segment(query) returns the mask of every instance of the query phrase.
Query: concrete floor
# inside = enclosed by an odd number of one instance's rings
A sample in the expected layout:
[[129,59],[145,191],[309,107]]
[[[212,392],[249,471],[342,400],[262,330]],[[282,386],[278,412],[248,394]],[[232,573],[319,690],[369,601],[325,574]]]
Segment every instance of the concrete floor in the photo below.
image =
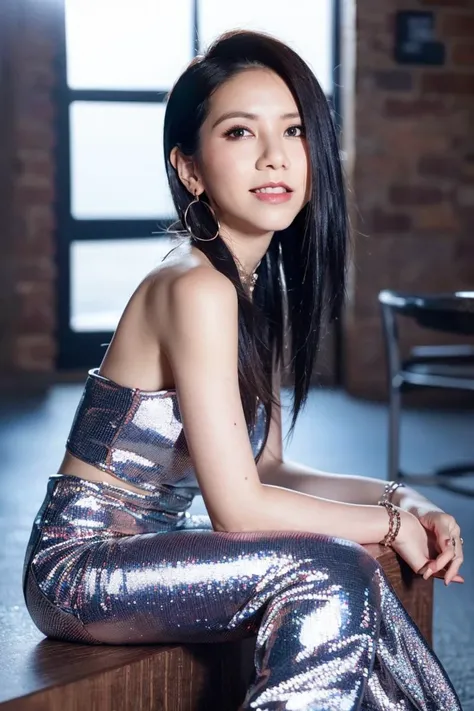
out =
[[[56,472],[63,455],[64,445],[81,391],[82,385],[61,385],[54,386],[47,394],[21,398],[3,397],[0,403],[0,480],[2,495],[0,499],[0,622],[4,615],[20,615],[22,610],[21,571],[23,557],[33,518],[44,496],[47,477]],[[299,420],[292,441],[286,444],[285,457],[319,469],[385,478],[386,466],[386,409],[383,405],[355,401],[338,391],[314,390]],[[474,499],[450,493],[434,487],[416,486],[429,498],[455,516],[460,524],[465,542],[466,559],[462,571],[467,583],[445,587],[440,580],[435,581],[434,647],[462,700],[464,711],[474,711]],[[440,412],[411,410],[404,415],[402,433],[402,465],[404,470],[423,473],[446,463],[474,461],[474,412]],[[202,510],[202,502],[197,499],[194,510]],[[288,406],[289,400],[285,392],[283,402]]]

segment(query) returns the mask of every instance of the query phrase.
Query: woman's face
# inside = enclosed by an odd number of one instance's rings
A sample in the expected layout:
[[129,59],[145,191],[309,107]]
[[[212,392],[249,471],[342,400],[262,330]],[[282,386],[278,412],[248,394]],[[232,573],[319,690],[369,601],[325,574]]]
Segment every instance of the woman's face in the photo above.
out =
[[264,69],[249,69],[241,72],[223,84],[211,97],[209,112],[200,130],[200,147],[195,166],[200,182],[217,214],[222,227],[245,233],[262,234],[287,228],[309,199],[309,185],[310,179],[308,153],[301,119],[296,102],[284,81],[272,71]]

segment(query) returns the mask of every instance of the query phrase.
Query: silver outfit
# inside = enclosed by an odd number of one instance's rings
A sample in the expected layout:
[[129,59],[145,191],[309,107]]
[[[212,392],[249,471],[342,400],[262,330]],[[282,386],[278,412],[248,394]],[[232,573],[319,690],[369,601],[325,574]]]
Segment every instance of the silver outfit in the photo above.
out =
[[[24,565],[24,593],[31,617],[42,632],[50,637],[94,644],[179,643],[228,641],[256,635],[255,673],[242,706],[245,711],[460,711],[461,705],[442,666],[399,601],[379,564],[359,545],[348,540],[309,533],[273,532],[215,533],[207,516],[191,516],[188,510],[199,489],[188,452],[175,390],[147,392],[121,386],[100,375],[97,370],[90,371],[66,447],[75,456],[144,490],[141,495],[107,483],[92,483],[71,475],[56,475],[49,478],[46,496],[34,523]],[[262,447],[265,414],[263,407],[249,436],[255,457]]]

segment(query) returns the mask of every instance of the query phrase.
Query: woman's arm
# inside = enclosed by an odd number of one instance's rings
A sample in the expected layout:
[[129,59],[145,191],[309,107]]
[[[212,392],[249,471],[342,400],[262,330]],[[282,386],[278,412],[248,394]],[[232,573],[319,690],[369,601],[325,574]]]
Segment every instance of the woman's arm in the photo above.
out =
[[[261,475],[262,483],[280,486],[313,495],[353,504],[376,504],[383,494],[386,481],[368,477],[325,472],[313,469],[307,466],[291,461],[274,461],[265,467]],[[437,506],[410,487],[406,486],[396,490],[392,498],[394,504],[418,517],[429,511],[442,511]]]
[[[264,484],[278,486],[320,497],[350,504],[374,505],[382,497],[386,481],[368,477],[325,472],[291,461],[284,461],[283,455],[280,389],[281,378],[279,371],[275,373],[274,386],[274,395],[279,404],[274,410],[267,443],[257,466],[260,479]],[[418,517],[430,512],[442,510],[409,486],[405,486],[396,490],[392,498],[394,504]]]
[[[378,542],[388,531],[388,512],[381,506],[342,503],[277,486],[261,484],[255,463],[242,406],[238,382],[238,310],[236,290],[226,277],[206,267],[197,267],[175,277],[168,287],[165,306],[161,301],[159,312],[167,314],[165,322],[160,322],[161,341],[173,370],[182,420],[188,446],[206,506],[215,529],[221,531],[291,530],[319,533],[348,539],[361,543]],[[402,529],[409,531],[417,521],[407,512],[402,518]]]

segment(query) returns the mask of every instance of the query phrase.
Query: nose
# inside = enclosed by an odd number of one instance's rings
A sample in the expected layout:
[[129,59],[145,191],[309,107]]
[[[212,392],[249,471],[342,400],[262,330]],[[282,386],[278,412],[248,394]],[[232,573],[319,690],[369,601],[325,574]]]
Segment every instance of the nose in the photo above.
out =
[[289,168],[289,160],[283,144],[283,140],[275,137],[266,139],[261,146],[261,151],[256,164],[257,170],[265,170],[269,168],[276,170]]

